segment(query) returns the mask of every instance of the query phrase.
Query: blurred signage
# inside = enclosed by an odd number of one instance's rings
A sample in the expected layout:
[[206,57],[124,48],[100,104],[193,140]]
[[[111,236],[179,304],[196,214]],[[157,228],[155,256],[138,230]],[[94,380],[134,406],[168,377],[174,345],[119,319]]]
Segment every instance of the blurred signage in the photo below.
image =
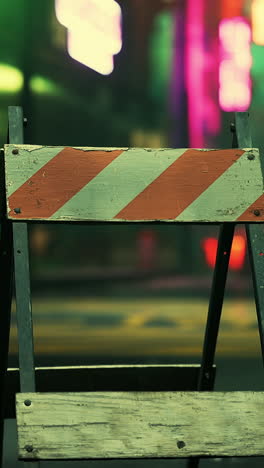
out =
[[251,5],[252,27],[252,39],[255,44],[263,46],[264,44],[264,0],[253,0]]
[[140,268],[144,270],[148,270],[152,269],[155,265],[156,256],[157,252],[157,240],[156,233],[151,230],[144,230],[139,232],[138,239],[139,258],[139,262]]
[[99,73],[106,75],[110,74],[114,68],[114,55],[120,52],[122,45],[122,36],[121,23],[122,19],[121,8],[115,0],[74,0],[56,0],[55,7],[58,21],[68,29],[68,52],[71,57]]
[[220,22],[219,31],[220,53],[219,76],[219,100],[220,106],[223,110],[228,112],[237,111],[245,111],[249,108],[251,101],[251,81],[250,74],[252,62],[251,49],[251,29],[246,19],[242,17],[234,17],[236,18],[224,19]]
[[205,115],[204,111],[205,105],[204,95],[205,91],[204,80],[205,58],[205,54],[204,35],[205,31],[204,24],[204,14],[205,0],[188,0],[186,10],[186,44],[185,48],[186,78],[185,76],[188,99],[188,116],[189,138],[189,143],[190,147],[195,147],[202,148],[205,146],[204,135],[204,123]]
[[222,0],[221,8],[222,18],[231,18],[236,17],[242,15],[243,6],[244,0]]
[[214,23],[217,10],[216,5],[208,0],[188,0],[186,7],[185,61],[185,75],[188,100],[188,116],[189,138],[189,146],[201,148],[205,147],[208,142],[207,137],[215,135],[220,131],[220,114],[218,102],[218,63],[217,59],[218,53],[218,43],[217,30],[208,28],[207,16],[210,18],[210,23]]

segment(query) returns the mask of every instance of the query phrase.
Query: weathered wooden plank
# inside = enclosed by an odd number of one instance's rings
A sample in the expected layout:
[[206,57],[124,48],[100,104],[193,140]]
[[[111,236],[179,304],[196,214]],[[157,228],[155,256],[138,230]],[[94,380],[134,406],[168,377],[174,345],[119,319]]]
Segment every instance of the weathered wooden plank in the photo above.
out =
[[[198,380],[201,365],[195,364],[177,365],[121,365],[89,366],[37,367],[35,370],[36,390],[39,392],[74,392],[109,391],[184,391],[197,390]],[[7,390],[5,408],[5,418],[15,418],[15,394],[20,391],[19,380],[19,369],[12,368],[7,371],[6,386]],[[215,373],[215,366],[213,366],[209,375],[208,388],[213,388]]]
[[99,221],[136,222],[149,221],[184,222],[248,222],[263,221],[264,213],[263,180],[258,149],[236,149],[214,150],[182,149],[92,148],[77,148],[6,145],[5,150],[7,204],[8,218],[13,219],[57,221]]
[[156,392],[106,392],[96,393],[17,394],[17,413],[19,457],[23,459],[66,459],[121,458],[145,458],[207,456],[243,456],[264,455],[264,392],[258,392]]

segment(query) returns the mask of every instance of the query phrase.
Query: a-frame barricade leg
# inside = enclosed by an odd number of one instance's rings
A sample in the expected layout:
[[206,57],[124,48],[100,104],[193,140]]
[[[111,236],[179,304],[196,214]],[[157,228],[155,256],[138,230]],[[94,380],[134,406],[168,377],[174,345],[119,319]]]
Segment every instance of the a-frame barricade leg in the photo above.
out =
[[[206,378],[209,378],[206,362],[209,358],[209,366],[213,364],[214,357],[223,300],[223,295],[225,286],[222,281],[222,288],[220,282],[217,277],[225,282],[226,278],[235,225],[233,224],[222,225],[222,231],[219,239],[217,256],[211,295],[204,345],[202,363],[198,387],[199,390],[206,390]],[[263,362],[264,360],[264,262],[264,229],[263,224],[246,224],[246,229],[249,255],[252,273],[255,298]],[[235,121],[231,126],[231,130],[233,134],[233,147],[237,147],[252,148],[252,140],[250,128],[249,115],[247,112],[235,113]],[[195,468],[200,464],[198,459],[189,460],[189,468]],[[219,273],[223,259],[225,264],[224,270],[218,277],[217,269]],[[219,293],[222,295],[220,302],[216,301]],[[223,244],[224,238],[227,243],[227,247]],[[220,309],[213,304],[219,303]]]
[[0,432],[1,444],[0,453],[1,459],[0,466],[2,466],[3,460],[4,426],[6,394],[7,389],[6,386],[6,382],[8,359],[10,324],[12,297],[13,259],[13,253],[12,232],[11,223],[4,219],[1,224],[0,265],[1,302],[1,316],[0,339],[0,387],[1,409]]
[[[201,391],[212,390],[215,382],[211,380],[211,370],[214,363],[217,341],[221,317],[224,298],[226,282],[228,271],[229,262],[235,227],[235,223],[230,223],[221,225],[219,236],[216,259],[210,296],[209,306],[204,341],[201,366],[197,390]],[[199,459],[195,458],[189,460],[188,464],[188,468],[197,468],[199,465]],[[237,138],[235,130],[235,124],[231,128],[233,135],[232,147],[237,148]]]
[[[29,261],[28,230],[27,223],[21,222],[13,222],[13,237],[14,259],[15,286],[16,304],[16,309],[18,336],[19,358],[20,392],[36,392],[34,356],[33,327],[32,315],[31,296]],[[29,452],[33,450],[29,444],[25,449]],[[31,402],[29,400],[24,402],[25,406],[30,406]],[[40,463],[34,462],[33,466],[39,467]],[[31,467],[32,463],[29,463],[29,468]]]
[[[246,230],[249,256],[251,267],[255,300],[258,322],[262,354],[263,364],[264,362],[264,223],[252,223],[246,225]],[[252,145],[252,139],[251,135],[249,114],[245,112],[246,113],[236,113],[235,124],[236,137],[238,146],[251,147]],[[264,214],[263,209],[261,211],[261,207],[257,206],[253,207],[255,218]],[[263,157],[259,160],[264,174],[264,160]]]
[[[5,190],[1,190],[1,217],[0,262],[1,308],[0,343],[0,434],[0,466],[2,466],[3,460],[3,449],[4,427],[6,396],[6,384],[10,326],[10,322],[13,287],[13,251],[12,228],[12,224],[4,214],[6,205],[5,196]],[[24,140],[24,133],[23,129],[24,125],[22,108],[13,106],[8,108],[8,143],[15,144],[23,144]],[[1,154],[1,159],[0,163],[1,169],[1,188],[5,187],[4,158],[4,154]]]
[[[232,224],[223,224],[220,229],[215,267],[213,276],[208,313],[204,342],[201,367],[199,377],[197,391],[207,391],[213,390],[214,382],[214,378],[212,378],[212,373],[215,356],[218,334],[220,323],[225,290],[226,280],[228,271],[228,267],[234,232],[235,224],[231,223]],[[189,460],[188,465],[189,468],[195,468],[199,466],[199,458],[194,458]]]

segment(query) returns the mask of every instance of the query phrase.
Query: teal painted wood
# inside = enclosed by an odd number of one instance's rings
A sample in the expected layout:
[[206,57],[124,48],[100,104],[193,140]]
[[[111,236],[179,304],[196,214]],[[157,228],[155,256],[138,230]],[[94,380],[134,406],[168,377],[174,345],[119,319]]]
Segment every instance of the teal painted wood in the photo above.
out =
[[20,459],[100,459],[123,458],[182,458],[196,456],[207,457],[264,455],[264,429],[263,425],[264,405],[264,392],[108,392],[64,393],[31,393],[17,394],[16,400],[19,454]]

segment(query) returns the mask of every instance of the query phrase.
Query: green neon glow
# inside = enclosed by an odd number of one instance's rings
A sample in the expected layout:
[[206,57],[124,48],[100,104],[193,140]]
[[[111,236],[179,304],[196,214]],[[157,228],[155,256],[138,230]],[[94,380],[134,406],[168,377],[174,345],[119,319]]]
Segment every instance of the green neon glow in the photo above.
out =
[[59,86],[51,80],[45,77],[38,75],[34,75],[30,80],[30,88],[32,92],[43,95],[59,95],[61,94],[61,90]]
[[253,43],[251,45],[251,50],[253,62],[252,66],[251,73],[254,78],[256,78],[259,76],[263,77],[264,71],[264,67],[263,69],[264,63],[264,46],[260,46]]
[[153,97],[162,101],[166,98],[171,71],[173,51],[173,35],[174,21],[171,12],[167,11],[160,13],[155,19],[150,42],[150,65],[151,69],[150,90]]
[[251,45],[252,59],[253,61],[251,70],[251,74],[253,81],[253,94],[252,107],[259,110],[263,109],[264,95],[264,88],[263,84],[264,74],[264,46],[261,46],[253,44]]
[[17,68],[8,64],[2,63],[0,63],[0,93],[13,93],[21,91],[23,84],[24,81],[22,72]]

